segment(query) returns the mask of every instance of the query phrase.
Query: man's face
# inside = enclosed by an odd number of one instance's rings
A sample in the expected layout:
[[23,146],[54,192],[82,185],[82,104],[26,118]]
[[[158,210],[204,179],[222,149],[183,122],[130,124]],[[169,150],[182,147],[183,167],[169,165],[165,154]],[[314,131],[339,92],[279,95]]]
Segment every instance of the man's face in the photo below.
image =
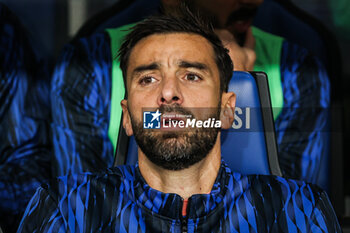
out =
[[207,40],[199,35],[180,33],[172,33],[170,34],[158,34],[147,37],[138,42],[132,50],[129,59],[129,63],[127,71],[127,83],[128,95],[127,106],[128,114],[124,114],[124,126],[128,135],[134,134],[137,142],[142,151],[153,163],[166,169],[177,170],[186,168],[200,161],[210,152],[217,140],[218,129],[209,129],[197,128],[184,130],[173,128],[169,130],[149,129],[144,129],[142,116],[144,108],[159,109],[162,114],[174,114],[191,115],[197,119],[220,118],[220,104],[221,100],[219,72],[216,63],[213,49]]
[[246,33],[249,27],[252,23],[254,16],[258,7],[262,4],[263,0],[194,0],[195,4],[214,17],[215,25],[213,25],[217,28],[224,29],[228,30],[235,35],[240,34]]

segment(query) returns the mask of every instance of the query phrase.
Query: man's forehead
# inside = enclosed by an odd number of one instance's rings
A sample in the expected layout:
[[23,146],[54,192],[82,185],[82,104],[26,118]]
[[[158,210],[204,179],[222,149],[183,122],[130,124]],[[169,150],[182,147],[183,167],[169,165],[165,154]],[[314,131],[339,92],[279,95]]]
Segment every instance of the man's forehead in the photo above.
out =
[[149,40],[150,41],[156,40],[157,41],[169,39],[177,39],[181,40],[185,39],[187,42],[187,40],[192,41],[192,40],[205,42],[209,44],[205,37],[199,34],[190,32],[166,32],[164,33],[157,33],[147,36],[139,41],[136,45],[138,44],[145,43],[146,40],[149,44]]
[[135,45],[130,54],[129,64],[129,68],[132,68],[133,65],[138,65],[141,63],[145,63],[160,62],[160,60],[170,59],[177,64],[179,64],[179,60],[184,59],[193,62],[200,62],[209,63],[215,64],[215,60],[214,51],[212,46],[208,40],[202,36],[196,34],[184,33],[169,33],[165,34],[155,34],[142,39]]

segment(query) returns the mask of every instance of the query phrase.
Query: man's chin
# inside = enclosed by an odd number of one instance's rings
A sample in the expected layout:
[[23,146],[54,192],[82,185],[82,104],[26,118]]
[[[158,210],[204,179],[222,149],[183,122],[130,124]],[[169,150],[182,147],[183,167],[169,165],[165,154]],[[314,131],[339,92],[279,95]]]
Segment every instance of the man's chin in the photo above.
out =
[[[154,137],[157,141],[157,145],[165,151],[167,152],[176,151],[180,148],[186,147],[186,145],[189,147],[188,139],[191,135],[187,132],[186,132],[167,131],[169,132],[162,132],[158,134],[160,135]],[[180,156],[175,156],[178,157]]]

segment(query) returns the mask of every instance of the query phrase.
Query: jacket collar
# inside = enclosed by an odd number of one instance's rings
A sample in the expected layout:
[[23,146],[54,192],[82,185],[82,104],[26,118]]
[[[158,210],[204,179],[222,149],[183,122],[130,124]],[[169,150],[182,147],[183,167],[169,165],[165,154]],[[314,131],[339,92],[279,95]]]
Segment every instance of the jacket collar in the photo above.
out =
[[[154,189],[149,186],[141,175],[138,164],[132,169],[133,177],[133,195],[138,205],[147,211],[150,211],[152,215],[159,215],[173,219],[178,219],[182,218],[182,211],[183,199],[179,195],[172,193],[164,193]],[[219,171],[211,191],[209,194],[197,194],[190,197],[188,201],[187,217],[190,219],[200,218],[208,215],[208,214],[216,209],[222,208],[224,203],[230,202],[233,197],[234,186],[233,177],[239,178],[241,175],[236,173],[232,174],[231,170],[227,167],[226,163],[222,161]]]

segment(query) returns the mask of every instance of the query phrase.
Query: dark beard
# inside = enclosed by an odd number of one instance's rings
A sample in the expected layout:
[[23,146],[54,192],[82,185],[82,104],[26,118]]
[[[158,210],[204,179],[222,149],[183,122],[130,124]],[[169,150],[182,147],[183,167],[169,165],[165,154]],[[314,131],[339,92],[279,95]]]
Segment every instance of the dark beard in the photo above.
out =
[[[131,118],[133,131],[137,144],[150,161],[158,166],[168,170],[181,170],[189,167],[199,162],[205,158],[212,149],[215,144],[218,133],[220,129],[214,128],[209,129],[205,128],[195,128],[186,130],[174,131],[165,131],[148,129],[144,129],[142,122],[136,122],[132,116]],[[165,106],[165,110],[163,106],[159,109],[161,113],[174,112],[187,115],[194,115],[189,111],[177,106]],[[220,119],[220,107],[219,109],[215,113],[211,114],[210,118]]]

